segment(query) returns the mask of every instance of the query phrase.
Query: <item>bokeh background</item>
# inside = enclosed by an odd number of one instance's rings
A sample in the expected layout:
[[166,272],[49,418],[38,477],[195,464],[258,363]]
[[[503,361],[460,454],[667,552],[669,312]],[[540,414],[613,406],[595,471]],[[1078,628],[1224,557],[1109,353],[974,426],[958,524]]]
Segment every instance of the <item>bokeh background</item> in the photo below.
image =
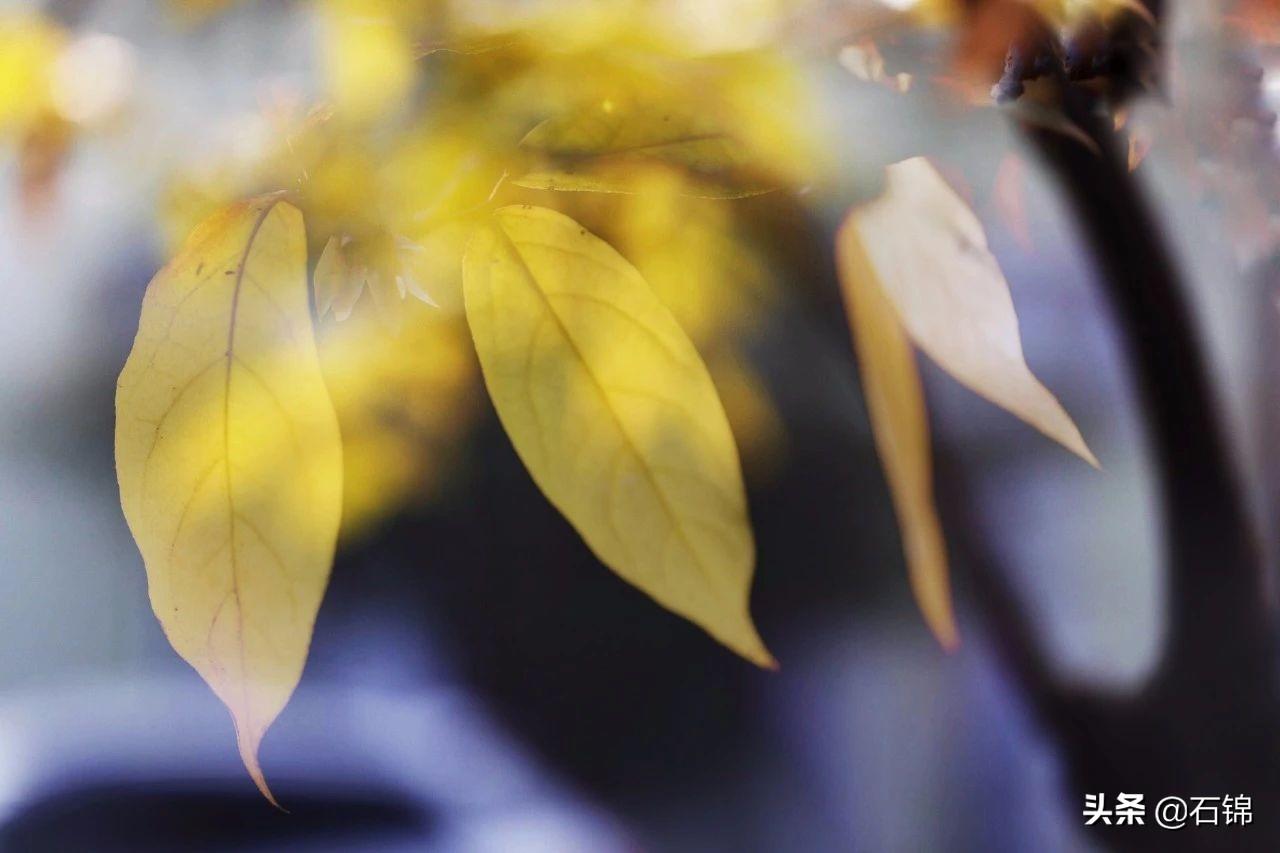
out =
[[[1022,609],[1043,638],[1059,675],[1120,691],[1138,690],[1159,657],[1164,607],[1151,473],[1129,380],[1086,247],[1048,175],[996,111],[937,97],[909,98],[859,79],[815,34],[822,16],[876,5],[821,4],[806,26],[760,25],[728,2],[706,4],[710,33],[746,44],[786,40],[786,56],[810,102],[825,166],[822,184],[752,199],[691,202],[664,212],[674,232],[718,222],[732,204],[733,239],[749,248],[759,291],[728,287],[701,308],[712,318],[738,314],[731,347],[693,334],[713,365],[743,452],[758,558],[752,611],[782,669],[754,669],[607,572],[529,480],[476,380],[477,364],[454,328],[447,284],[433,294],[442,308],[406,302],[409,328],[389,332],[360,312],[349,321],[370,334],[338,350],[336,396],[398,376],[395,393],[412,402],[407,412],[371,407],[357,431],[359,523],[345,528],[306,671],[295,697],[263,743],[266,774],[291,815],[262,803],[239,764],[225,711],[169,647],[146,602],[145,574],[119,508],[112,454],[114,384],[137,326],[140,296],[165,260],[193,193],[183,189],[216,181],[211,165],[256,158],[275,126],[264,118],[284,93],[308,105],[331,98],[335,49],[324,3],[236,3],[202,10],[123,0],[0,4],[3,16],[40,11],[76,38],[100,39],[72,78],[72,109],[89,110],[46,174],[32,165],[29,140],[8,138],[0,158],[0,850],[1092,850],[1055,743],[1034,723],[1017,686],[992,653],[962,562],[956,571],[963,647],[944,655],[921,623],[910,596],[888,492],[876,461],[829,250],[846,208],[873,195],[885,164],[918,152],[938,157],[964,183],[1010,283],[1030,364],[1070,411],[1103,465],[1096,472],[922,361],[939,455],[962,478],[974,532],[1002,557]],[[1261,420],[1254,404],[1269,381],[1256,325],[1259,262],[1266,244],[1242,247],[1230,203],[1209,205],[1179,159],[1179,149],[1155,144],[1137,172],[1195,289],[1241,457],[1259,471]],[[1172,25],[1184,62],[1172,97],[1139,104],[1153,128],[1194,121],[1200,104],[1214,100],[1193,58],[1246,49],[1201,26],[1214,7],[1182,3]],[[990,187],[1002,169],[1017,169],[1024,216],[1011,219]],[[940,34],[904,41],[895,57],[904,62],[936,56]],[[677,285],[691,258],[741,251],[700,239],[669,274]],[[411,342],[418,366],[398,376],[398,349]],[[1280,104],[1280,70],[1260,82]]]

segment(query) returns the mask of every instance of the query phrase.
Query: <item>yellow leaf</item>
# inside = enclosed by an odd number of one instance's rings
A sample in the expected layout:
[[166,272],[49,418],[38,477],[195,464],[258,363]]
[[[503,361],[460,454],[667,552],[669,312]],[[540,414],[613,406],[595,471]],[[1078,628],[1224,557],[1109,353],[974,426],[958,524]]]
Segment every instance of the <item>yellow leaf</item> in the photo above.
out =
[[525,136],[520,147],[543,157],[548,162],[513,181],[520,186],[538,189],[631,193],[657,168],[675,169],[690,179],[685,192],[689,195],[713,198],[737,198],[764,193],[773,188],[751,173],[751,162],[743,147],[715,123],[692,114],[673,103],[652,103],[605,99],[592,107],[543,121]]
[[273,196],[228,206],[198,226],[174,260],[151,281],[144,298],[138,334],[116,389],[116,458],[123,510],[146,564],[152,606],[175,650],[197,670],[232,713],[241,758],[260,791],[274,803],[257,760],[261,740],[299,681],[331,565],[341,509],[342,457],[336,418],[321,376],[308,305],[304,225],[297,209]]
[[838,269],[856,351],[862,383],[876,446],[890,489],[904,547],[911,586],[927,625],[945,648],[954,650],[959,641],[952,611],[946,549],[934,503],[929,428],[921,383],[911,346],[894,309],[882,291],[875,271],[871,266],[853,217],[841,229],[837,242]]
[[1006,281],[988,247],[980,222],[925,158],[913,158],[889,167],[886,190],[880,198],[851,212],[841,229],[837,243],[839,272],[857,351],[873,432],[899,521],[913,590],[928,625],[945,648],[958,644],[951,608],[946,552],[933,497],[931,452],[925,403],[911,345],[915,344],[962,384],[1034,426],[1095,466],[1096,462],[1069,416],[1049,391],[1033,375],[1024,360],[1016,316]]
[[775,665],[751,622],[748,603],[755,553],[737,452],[723,408],[703,362],[694,346],[633,266],[569,217],[543,208],[505,207],[472,239],[464,259],[464,303],[487,386],[506,431],[536,483],[605,564],[667,608],[697,623],[722,643],[760,666]]
[[1070,416],[1031,372],[1023,354],[1018,324],[1008,285],[988,245],[981,223],[925,158],[912,158],[889,167],[886,190],[879,199],[853,212],[848,227],[858,235],[874,275],[912,341],[957,381],[1033,426],[1096,467],[1097,462]]

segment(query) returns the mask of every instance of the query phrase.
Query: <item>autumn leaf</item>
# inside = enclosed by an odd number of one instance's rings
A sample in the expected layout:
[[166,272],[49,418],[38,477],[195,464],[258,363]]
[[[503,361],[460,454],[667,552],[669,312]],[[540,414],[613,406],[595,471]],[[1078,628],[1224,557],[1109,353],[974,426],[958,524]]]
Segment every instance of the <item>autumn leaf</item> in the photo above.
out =
[[738,198],[760,194],[774,188],[752,171],[750,158],[742,145],[714,123],[676,105],[607,99],[583,109],[548,119],[532,129],[521,142],[522,149],[542,157],[544,163],[514,180],[515,185],[538,189],[624,193],[634,193],[656,169],[673,169],[687,178],[686,195],[713,198]]
[[843,226],[837,240],[838,268],[876,446],[889,486],[900,528],[912,588],[926,623],[945,649],[955,649],[959,641],[952,610],[947,555],[933,496],[931,447],[925,402],[914,353],[894,308],[880,286],[853,220]]
[[315,617],[328,580],[341,511],[342,457],[336,419],[320,373],[308,302],[304,225],[299,211],[275,195],[233,205],[201,223],[175,258],[148,285],[135,344],[117,383],[116,459],[123,511],[145,561],[152,606],[175,650],[195,668],[231,711],[243,762],[262,793],[274,804],[257,759],[261,739],[297,686],[306,658]]
[[775,665],[750,619],[748,600],[754,565],[754,548],[736,446],[723,409],[705,365],[691,342],[634,267],[612,248],[566,216],[545,208],[505,207],[470,241],[464,261],[465,306],[489,394],[514,447],[540,489],[574,526],[601,561],[669,609],[691,620],[737,653],[762,666]]
[[927,416],[910,344],[914,343],[956,380],[1035,427],[1094,466],[1098,465],[1069,415],[1026,366],[1014,308],[1006,281],[988,247],[980,222],[925,158],[913,158],[889,167],[886,191],[876,200],[851,212],[841,229],[837,246],[839,272],[857,348],[873,430],[900,524],[913,588],[928,624],[943,645],[951,648],[957,641],[949,600],[946,554],[934,508]]
[[925,158],[913,158],[888,167],[886,191],[879,199],[853,212],[849,224],[859,235],[878,283],[894,307],[910,339],[957,381],[1033,426],[1095,467],[1097,462],[1067,412],[1031,372],[1025,361],[1016,315],[1007,283],[989,247],[980,221]]

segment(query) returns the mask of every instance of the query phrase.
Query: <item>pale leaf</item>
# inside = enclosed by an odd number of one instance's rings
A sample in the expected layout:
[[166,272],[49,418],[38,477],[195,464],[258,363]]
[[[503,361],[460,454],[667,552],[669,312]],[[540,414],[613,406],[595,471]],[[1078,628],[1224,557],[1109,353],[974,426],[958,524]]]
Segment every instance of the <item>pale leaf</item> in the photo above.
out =
[[1025,364],[1016,316],[1006,282],[988,248],[980,222],[927,161],[918,157],[889,167],[885,192],[876,200],[852,211],[841,228],[837,242],[839,274],[851,322],[873,432],[900,525],[912,587],[928,625],[945,648],[959,643],[951,608],[947,556],[933,497],[930,437],[924,398],[911,344],[921,348],[958,381],[1032,425],[1096,466],[1096,461],[1071,419]]
[[329,575],[341,511],[342,457],[336,418],[321,377],[308,304],[305,237],[301,213],[276,197],[264,197],[226,208],[199,226],[173,261],[147,287],[136,341],[119,379],[116,400],[116,459],[123,511],[145,561],[152,606],[175,650],[197,670],[232,713],[241,757],[256,785],[274,803],[257,759],[262,737],[289,699],[303,671],[315,618]]
[[925,158],[913,158],[888,167],[886,191],[876,200],[852,212],[846,227],[858,235],[873,274],[912,341],[960,383],[1031,425],[1096,467],[1097,463],[1076,426],[1055,397],[1034,376],[1025,362],[1016,314],[1007,283],[989,247],[980,221]]
[[605,564],[667,608],[697,623],[722,643],[758,665],[774,665],[750,618],[748,601],[755,553],[737,451],[722,405],[698,351],[633,266],[609,246],[568,217],[544,208],[505,207],[471,241],[464,260],[464,303],[488,390],[509,437],[536,483]]
[[315,269],[313,286],[315,295],[317,316],[322,319],[332,310],[336,319],[342,321],[348,318],[363,289],[363,281],[352,268],[349,257],[340,237],[335,236],[330,238],[322,252]]

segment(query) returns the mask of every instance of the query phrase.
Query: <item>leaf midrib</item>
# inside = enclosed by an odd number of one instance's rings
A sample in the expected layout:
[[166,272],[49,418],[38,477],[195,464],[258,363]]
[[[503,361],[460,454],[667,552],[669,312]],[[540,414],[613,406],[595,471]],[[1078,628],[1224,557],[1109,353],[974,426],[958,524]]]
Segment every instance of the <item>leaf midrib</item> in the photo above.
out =
[[235,359],[235,341],[240,297],[243,287],[245,272],[259,232],[266,219],[278,203],[278,199],[274,199],[265,205],[252,226],[238,264],[232,295],[225,359],[223,414],[224,478],[227,497],[229,547],[228,555],[231,563],[232,594],[236,604],[241,701],[247,738],[253,739],[252,711],[249,699],[245,647],[244,612],[240,593],[241,585],[236,545],[236,525],[237,515],[232,488],[230,444],[230,396],[232,369]]
[[703,564],[701,557],[684,529],[679,516],[673,510],[664,492],[611,402],[607,391],[587,360],[552,303],[542,288],[516,242],[499,222],[495,229],[508,245],[552,318],[605,403],[607,409],[627,447],[639,462],[639,466],[654,492],[672,527],[692,557],[692,561],[702,575],[709,588],[716,588],[709,568]]

